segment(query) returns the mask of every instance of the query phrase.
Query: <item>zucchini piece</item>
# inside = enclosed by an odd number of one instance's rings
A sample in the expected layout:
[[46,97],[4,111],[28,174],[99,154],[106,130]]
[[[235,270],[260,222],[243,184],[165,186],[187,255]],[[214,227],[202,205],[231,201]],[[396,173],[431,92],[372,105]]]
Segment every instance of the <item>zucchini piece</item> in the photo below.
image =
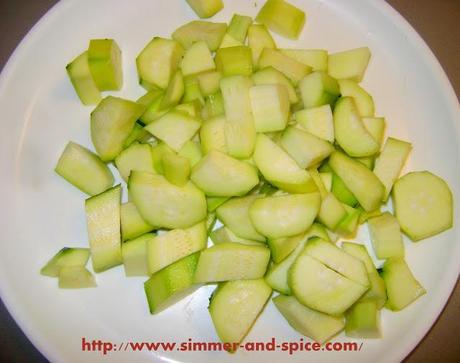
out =
[[186,158],[189,162],[191,168],[195,165],[201,160],[203,155],[202,156],[201,149],[199,143],[189,140],[179,151],[177,155]]
[[245,42],[249,26],[251,25],[253,21],[251,17],[237,14],[234,14],[227,29],[227,33],[235,39],[243,43]]
[[351,97],[354,101],[359,114],[362,117],[373,117],[375,110],[373,99],[371,95],[367,92],[357,83],[353,81],[349,80],[339,80],[338,83],[339,83],[340,91],[342,97]]
[[285,86],[288,93],[290,104],[294,104],[298,103],[299,99],[295,90],[290,80],[285,77],[284,74],[272,67],[267,67],[261,70],[260,70],[252,75],[252,79],[255,85],[276,85]]
[[320,172],[319,175],[322,182],[327,192],[331,192],[332,188],[332,183],[333,173],[331,172]]
[[121,185],[118,185],[98,195],[91,197],[85,201],[85,206],[88,234],[93,268],[95,272],[101,272],[118,265],[122,263],[121,246],[120,219]]
[[196,102],[200,104],[200,105],[204,105],[205,100],[201,92],[200,87],[197,76],[196,75],[192,75],[190,76],[184,77],[184,93],[183,97],[182,102],[186,103],[191,102]]
[[447,183],[439,177],[427,171],[409,173],[397,180],[393,188],[393,199],[395,215],[400,225],[402,230],[412,241],[416,241],[436,235],[452,227],[453,223],[453,206],[452,193]]
[[282,53],[294,59],[299,62],[304,64],[312,68],[312,71],[327,71],[328,57],[328,53],[326,50],[318,49],[279,49]]
[[88,51],[88,64],[93,79],[100,91],[119,90],[121,89],[123,82],[121,50],[115,40],[111,39],[92,39],[89,44]]
[[420,283],[416,280],[404,259],[400,258],[392,258],[385,261],[381,275],[385,283],[388,297],[386,307],[394,311],[400,311],[412,303],[427,292]]
[[249,195],[249,196],[238,198],[232,198],[224,203],[215,210],[218,218],[222,223],[239,237],[256,241],[265,242],[265,237],[256,231],[250,219],[249,212],[250,207],[258,197],[257,195]]
[[332,54],[329,55],[328,62],[328,71],[331,76],[337,79],[347,79],[360,83],[363,77],[371,55],[370,51],[368,47],[358,48],[344,51]]
[[356,198],[347,187],[344,183],[343,181],[337,174],[333,173],[332,178],[332,183],[331,190],[334,195],[343,203],[348,205],[352,207],[355,207],[357,203],[358,205],[358,201]]
[[204,221],[186,229],[175,229],[160,235],[153,235],[148,239],[146,247],[147,264],[149,273],[153,274],[167,266],[191,254],[202,250],[206,248],[207,240],[207,231],[206,224]]
[[64,289],[85,288],[97,287],[93,274],[89,271],[83,266],[65,266],[60,269],[58,279],[58,287]]
[[336,228],[336,232],[340,235],[349,238],[353,238],[356,234],[359,225],[359,221],[361,210],[356,208],[351,207],[347,204],[343,204],[343,208],[344,207],[347,213],[347,215],[341,220]]
[[326,73],[321,71],[315,71],[302,78],[299,84],[299,88],[304,107],[307,108],[317,107],[328,104],[333,105],[339,96],[340,92],[337,81]]
[[383,307],[387,299],[385,284],[383,280],[379,275],[370,256],[369,255],[365,246],[360,244],[349,242],[342,242],[342,249],[349,254],[361,260],[364,264],[366,268],[368,274],[368,278],[370,283],[370,289],[361,297],[359,301],[366,301],[370,300],[375,302],[377,304],[377,308],[380,309]]
[[212,95],[220,91],[220,81],[223,75],[218,71],[209,71],[197,75],[197,79],[200,87],[201,92],[203,96],[207,96]]
[[156,236],[152,233],[148,233],[141,236],[122,243],[121,247],[123,262],[126,277],[133,276],[149,276],[147,261],[147,244]]
[[71,248],[65,247],[60,250],[47,262],[45,266],[41,268],[40,273],[45,276],[55,277],[59,277],[59,272],[63,267],[76,266],[86,266],[90,256],[90,250],[87,248]]
[[358,111],[352,98],[348,97],[342,97],[336,104],[333,112],[335,136],[337,142],[340,146],[349,156],[356,157],[362,157],[371,156],[377,153],[380,148],[379,144],[366,129],[358,113]]
[[152,173],[156,173],[153,162],[152,150],[152,146],[148,144],[143,144],[135,143],[130,146],[122,151],[115,159],[115,164],[120,174],[126,183],[132,170],[139,171],[143,171]]
[[242,45],[244,46],[236,46],[223,48],[219,48],[216,52],[215,61],[217,70],[221,72],[224,78],[225,77],[233,76],[237,75],[250,76],[253,70],[252,60],[252,56],[251,51],[249,47]]
[[262,245],[245,245],[237,243],[220,243],[202,251],[198,263],[194,278],[195,283],[218,282],[222,281],[237,280],[259,279],[264,276],[270,259],[270,250],[266,247]]
[[162,156],[164,174],[165,178],[171,183],[178,186],[184,186],[189,181],[191,170],[190,163],[188,159],[182,156],[175,154],[171,153],[167,153]]
[[70,63],[66,67],[66,71],[75,90],[82,104],[87,105],[94,105],[99,103],[102,97],[100,92],[90,72],[88,61],[88,52],[86,51],[77,57]]
[[366,267],[360,259],[348,254],[335,245],[320,238],[315,238],[308,242],[308,243],[304,249],[304,253],[315,259],[331,269],[339,273],[343,276],[357,283],[366,287],[369,287],[369,281]]
[[197,15],[201,18],[207,18],[211,17],[223,9],[224,5],[222,0],[186,0],[189,5]]
[[298,8],[284,0],[268,0],[261,9],[256,17],[256,21],[267,26],[271,30],[276,33],[290,39],[298,39],[299,36],[305,24],[306,16],[304,12]]
[[155,229],[155,227],[146,222],[142,217],[133,202],[128,202],[121,205],[120,213],[121,221],[121,229],[122,241],[130,240],[140,236]]
[[312,224],[319,210],[321,201],[318,193],[311,193],[307,194],[298,194],[269,197],[258,199],[253,203],[249,210],[249,215],[256,230],[263,235],[269,238],[276,238],[293,236],[304,232],[308,230]]
[[385,192],[383,200],[385,202],[389,196],[394,183],[398,178],[405,163],[412,149],[412,145],[410,143],[389,137],[386,141],[385,145],[375,163],[374,172],[381,181],[385,187]]
[[128,184],[129,191],[133,201],[138,209],[141,215],[147,223],[157,226],[157,228],[186,228],[191,226],[206,218],[207,211],[205,195],[190,182],[181,188],[170,183],[162,176],[144,172],[133,171],[131,174]]
[[195,165],[192,171],[191,180],[208,196],[223,197],[240,196],[244,195],[259,183],[257,171],[253,166],[243,161],[238,160],[213,149]]
[[157,174],[164,174],[163,163],[163,155],[166,154],[174,154],[174,152],[166,143],[160,142],[160,143],[152,148],[152,153],[154,168]]
[[161,270],[152,275],[144,284],[144,289],[148,302],[150,313],[155,314],[173,305],[192,293],[200,286],[194,284],[193,277],[199,257],[199,252],[188,256]]
[[319,343],[325,343],[344,329],[344,321],[343,316],[331,316],[309,308],[302,304],[293,296],[278,295],[272,300],[279,311],[287,321],[295,330]]
[[364,125],[366,129],[379,144],[381,147],[383,140],[383,138],[385,130],[385,119],[382,117],[363,117],[362,120]]
[[[314,237],[318,237],[329,241],[327,230],[321,225],[315,222],[310,229],[306,232],[290,254],[280,262],[276,264],[276,257],[278,252],[273,249],[274,241],[279,241],[282,239],[276,240],[267,240],[272,253],[272,258],[275,262],[269,269],[265,277],[266,281],[273,289],[278,291],[283,294],[290,295],[292,294],[291,290],[288,284],[288,271],[297,258],[304,249],[305,245],[310,238]],[[292,237],[284,239],[289,242],[297,239],[297,235]],[[284,250],[286,246],[280,246]]]
[[289,270],[288,282],[293,294],[303,305],[326,314],[337,316],[343,314],[353,303],[357,301],[360,297],[368,288],[368,286],[363,285],[349,279],[329,268],[311,256],[304,250],[298,257]]
[[227,149],[225,137],[225,128],[226,120],[224,116],[218,116],[205,121],[202,125],[200,130],[200,134],[201,146],[202,150],[205,155],[214,150],[218,151],[222,153],[227,153]]
[[263,279],[255,279],[257,280],[231,281],[222,284],[214,291],[210,300],[209,311],[218,336],[223,342],[233,346],[232,350],[236,349],[255,323],[256,319],[261,313],[271,295],[272,291]]
[[240,46],[244,46],[244,43],[241,42],[235,39],[230,35],[227,33],[226,33],[223,38],[221,43],[219,47],[219,49],[224,48]]
[[202,110],[201,115],[203,119],[207,120],[216,117],[220,116],[224,116],[224,103],[221,91],[217,92],[217,93],[207,96],[205,100],[205,104]]
[[334,147],[328,142],[306,131],[290,126],[284,131],[280,141],[280,143],[283,148],[297,163],[302,169],[309,168],[320,163],[330,155],[334,151]]
[[224,226],[214,230],[210,233],[210,237],[212,241],[215,245],[223,243],[236,243],[246,245],[256,245],[260,246],[262,242],[252,240],[238,237],[228,228]]
[[225,115],[228,122],[225,126],[225,136],[228,153],[232,156],[238,158],[247,158],[253,153],[256,135],[256,132],[252,112],[249,92],[253,84],[251,78],[239,75],[238,76],[226,77],[221,80],[220,85],[224,103]]
[[214,60],[208,47],[206,41],[198,41],[191,46],[185,53],[180,66],[185,77],[186,76],[196,74],[203,72],[210,71],[214,70],[216,66]]
[[285,75],[289,79],[293,82],[295,87],[299,82],[302,79],[311,72],[311,68],[285,55],[279,51],[274,49],[268,48],[264,48],[261,53],[258,62],[258,67],[262,69],[270,66],[276,69]]
[[380,319],[380,312],[375,301],[362,301],[364,302],[359,302],[351,307],[349,311],[347,311],[346,316],[345,332],[346,336],[357,338],[381,338]]
[[108,166],[102,162],[98,156],[84,147],[73,142],[69,142],[61,155],[55,169],[56,173],[85,193],[91,195],[96,195],[101,193],[111,187],[114,182],[114,178]]
[[181,99],[184,93],[184,83],[182,74],[183,73],[179,70],[174,73],[167,87],[160,103],[159,110],[163,110],[168,109],[177,105]]
[[342,220],[348,215],[347,211],[340,201],[336,198],[334,194],[329,192],[322,200],[320,209],[318,215],[318,220],[328,228],[335,231]]
[[399,224],[396,218],[387,211],[380,216],[368,219],[369,232],[376,257],[380,259],[385,259],[393,257],[404,257],[404,247]]
[[288,192],[295,193],[302,193],[315,192],[317,188],[309,173],[305,170],[301,169],[295,161],[279,146],[275,143],[267,136],[263,134],[258,134],[257,136],[255,149],[253,157],[255,163],[259,170],[267,181],[276,186]]
[[259,60],[260,55],[264,48],[276,49],[276,45],[272,37],[266,27],[262,24],[251,24],[248,29],[248,44],[251,49],[252,57],[254,66],[257,67]]
[[344,154],[336,151],[337,152],[332,153],[329,159],[329,165],[333,170],[342,180],[346,186],[356,198],[365,211],[373,211],[379,207],[384,194],[384,187],[375,174],[357,161],[350,158]]
[[201,122],[195,118],[181,112],[173,110],[146,126],[145,129],[157,138],[163,141],[172,149],[177,152],[192,138],[199,129],[201,125]]
[[184,113],[192,117],[196,118],[200,118],[200,115],[202,106],[199,101],[193,100],[195,101],[188,102],[184,102],[174,107],[174,110]]
[[106,162],[114,159],[123,149],[125,141],[130,135],[138,118],[144,113],[145,106],[128,100],[111,96],[108,96],[101,101],[91,114],[91,138],[97,152],[102,160]]
[[260,85],[251,87],[250,92],[249,92],[256,132],[271,132],[284,130],[288,121],[290,110],[289,96],[286,87],[279,85]]
[[147,84],[158,87],[162,89],[166,89],[172,76],[176,71],[179,65],[179,63],[184,53],[184,50],[178,41],[158,37],[154,37],[141,52],[136,59],[136,65],[141,85]]
[[379,216],[383,214],[383,213],[380,208],[377,209],[373,211],[367,212],[366,212],[360,207],[357,208],[360,209],[361,215],[360,213],[359,224],[362,224],[366,222],[371,218]]
[[190,48],[194,42],[205,41],[207,44],[210,51],[216,51],[221,43],[227,29],[227,23],[216,23],[205,21],[197,21],[195,20],[183,25],[174,31],[172,35],[172,38],[181,44],[186,49]]
[[295,112],[295,117],[297,124],[307,131],[311,134],[316,136],[331,143],[335,142],[334,141],[334,120],[332,114],[331,105],[327,104],[322,106],[309,108]]

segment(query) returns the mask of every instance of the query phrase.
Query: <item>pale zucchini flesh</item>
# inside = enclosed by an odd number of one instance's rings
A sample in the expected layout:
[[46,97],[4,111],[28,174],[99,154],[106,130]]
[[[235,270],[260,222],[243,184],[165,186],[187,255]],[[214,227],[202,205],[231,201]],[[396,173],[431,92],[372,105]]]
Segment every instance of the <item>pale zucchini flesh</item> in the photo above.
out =
[[58,279],[58,284],[59,288],[66,289],[87,288],[96,287],[97,285],[93,274],[89,271],[83,266],[65,266],[60,269]]
[[66,71],[81,102],[85,105],[96,105],[101,99],[101,93],[96,84],[90,72],[88,61],[88,52],[86,51],[77,57],[70,63],[66,67]]
[[237,348],[247,334],[264,308],[272,292],[270,286],[262,279],[252,279],[254,280],[231,281],[221,284],[214,292],[210,300],[209,311],[218,336],[224,343],[236,344]]
[[396,218],[388,212],[386,212],[381,215],[368,220],[368,224],[370,236],[376,257],[380,259],[385,259],[393,257],[404,257],[404,247],[399,224]]
[[64,247],[53,256],[39,272],[43,275],[53,277],[59,277],[59,272],[62,267],[77,266],[86,266],[90,256],[90,250],[87,248],[70,248]]
[[120,214],[121,229],[122,241],[133,239],[142,235],[155,229],[155,227],[146,222],[142,217],[139,212],[136,206],[133,202],[128,202],[121,205]]
[[147,261],[147,245],[150,240],[154,238],[154,234],[146,233],[146,234],[131,240],[123,242],[121,246],[122,252],[123,264],[126,276],[149,276]]
[[120,90],[123,83],[121,50],[115,40],[111,39],[92,39],[89,44],[88,51],[88,63],[91,74],[97,86],[100,91],[116,90]]

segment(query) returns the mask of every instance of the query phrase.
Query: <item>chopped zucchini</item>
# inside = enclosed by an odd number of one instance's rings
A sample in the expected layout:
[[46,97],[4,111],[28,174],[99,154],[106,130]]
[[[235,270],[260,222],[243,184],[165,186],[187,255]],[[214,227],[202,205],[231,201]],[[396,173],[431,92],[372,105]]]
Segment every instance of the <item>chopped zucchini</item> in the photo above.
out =
[[346,336],[357,338],[381,338],[380,323],[380,312],[375,301],[362,301],[364,302],[359,302],[352,306],[348,312],[347,310],[346,317],[345,332]]
[[214,70],[216,66],[214,62],[213,58],[207,44],[205,41],[198,41],[191,46],[185,53],[180,66],[182,70],[184,76],[186,76]]
[[126,276],[149,276],[147,261],[147,245],[155,236],[154,234],[148,233],[141,236],[122,243],[121,247],[122,251],[123,264]]
[[111,171],[106,164],[102,162],[98,156],[84,147],[73,142],[69,142],[61,155],[54,171],[86,194],[92,195],[96,195],[101,193],[111,187],[115,181]]
[[270,66],[276,69],[282,73],[293,82],[294,85],[297,85],[301,79],[302,79],[312,71],[310,67],[291,58],[285,55],[279,51],[274,49],[268,48],[264,48],[261,53],[258,62],[258,67],[262,69]]
[[404,247],[399,224],[396,218],[388,212],[386,212],[381,215],[376,217],[370,218],[368,222],[369,231],[373,247],[377,258],[382,259],[387,259],[393,257],[404,257]]
[[332,54],[329,55],[328,62],[328,71],[331,76],[337,79],[349,79],[357,82],[361,82],[370,59],[371,54],[369,48],[363,47],[344,51]]
[[222,0],[186,0],[195,13],[201,18],[207,18],[211,17],[223,9],[224,5]]
[[276,49],[276,45],[272,37],[266,27],[262,24],[251,24],[248,29],[248,44],[251,49],[252,53],[253,65],[257,67],[259,60],[260,55],[264,48]]
[[216,23],[205,21],[199,21],[195,20],[183,25],[174,31],[172,35],[172,38],[181,44],[186,49],[190,48],[194,42],[205,41],[207,44],[210,51],[214,51],[217,50],[226,32],[227,27],[227,23]]
[[320,71],[316,71],[302,78],[299,84],[299,88],[304,107],[307,108],[317,107],[328,104],[333,105],[339,96],[340,92],[337,81],[324,72]]
[[121,229],[122,241],[133,239],[142,235],[155,229],[155,227],[146,222],[142,217],[133,202],[128,202],[121,205],[120,213],[121,223]]
[[100,194],[92,197],[85,201],[85,206],[87,223],[87,227],[93,267],[95,272],[101,272],[118,265],[122,263],[121,244],[120,221],[121,185],[118,185]]
[[58,279],[58,284],[59,288],[67,289],[82,288],[89,288],[97,286],[93,274],[89,271],[83,266],[65,266],[60,269]]
[[259,12],[256,18],[256,21],[265,25],[272,31],[290,39],[298,39],[299,36],[305,24],[306,16],[304,12],[298,8],[284,0],[267,0],[266,2]]
[[76,266],[86,266],[90,256],[90,250],[87,248],[72,248],[64,247],[55,254],[39,272],[43,275],[53,277],[58,277],[60,272],[61,268],[65,267]]
[[135,143],[130,146],[122,151],[115,159],[115,164],[122,177],[124,181],[128,181],[131,171],[143,171],[152,173],[156,173],[153,162],[152,150],[152,146],[148,144],[143,144]]
[[184,187],[176,186],[170,183],[162,176],[144,172],[133,171],[131,174],[128,184],[130,194],[139,212],[146,222],[159,228],[187,228],[205,219],[207,213],[206,200],[204,194],[189,181]]
[[122,68],[122,62],[121,51],[114,39],[92,39],[89,44],[87,56],[89,68],[93,79],[100,91],[119,90],[121,89],[123,81]]
[[85,105],[94,105],[99,103],[101,99],[101,94],[90,72],[88,61],[88,52],[86,51],[77,57],[70,63],[66,67],[66,71],[81,102]]
[[222,73],[223,77],[235,76],[236,75],[251,76],[253,69],[252,60],[252,56],[251,51],[249,47],[242,45],[244,46],[237,46],[221,48],[217,49],[215,60],[216,64],[216,68]]
[[234,14],[229,25],[227,29],[227,33],[235,39],[243,43],[245,42],[246,37],[249,26],[251,25],[253,21],[251,17],[238,14]]
[[299,125],[308,132],[320,138],[333,143],[335,138],[334,133],[334,126],[332,110],[330,104],[325,105],[301,110],[295,113],[295,118],[298,124]]
[[288,121],[290,110],[289,96],[286,87],[281,85],[267,84],[269,85],[258,85],[251,87],[250,92],[249,92],[256,132],[271,132],[284,130]]
[[282,53],[312,68],[313,71],[327,71],[328,57],[328,53],[326,50],[318,49],[279,49]]

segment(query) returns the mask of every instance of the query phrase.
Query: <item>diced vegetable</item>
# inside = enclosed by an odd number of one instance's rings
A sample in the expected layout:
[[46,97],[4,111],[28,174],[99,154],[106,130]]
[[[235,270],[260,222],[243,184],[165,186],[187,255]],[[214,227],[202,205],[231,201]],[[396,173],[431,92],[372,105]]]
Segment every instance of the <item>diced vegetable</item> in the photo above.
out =
[[91,138],[97,152],[103,161],[111,161],[122,151],[126,140],[130,135],[137,120],[144,113],[144,106],[140,104],[120,98],[109,96],[101,101],[91,114]]
[[146,222],[142,217],[133,202],[129,202],[121,205],[120,213],[121,223],[121,227],[122,241],[133,239],[142,235],[155,229],[155,227]]
[[154,166],[153,160],[152,149],[151,145],[147,144],[143,144],[135,143],[130,146],[121,152],[115,159],[115,164],[123,179],[123,180],[128,181],[131,171],[143,171],[152,173],[156,173]]
[[93,275],[83,266],[67,266],[61,268],[59,272],[58,280],[58,284],[59,288],[65,289],[84,288],[89,288],[97,286]]
[[64,247],[54,255],[40,271],[42,275],[53,277],[58,277],[60,271],[63,267],[82,266],[82,267],[86,266],[90,256],[90,250],[87,248],[70,248]]
[[215,282],[235,280],[240,280],[257,279],[263,277],[266,271],[270,256],[270,251],[267,247],[260,245],[245,245],[237,243],[222,243],[203,250],[201,253],[197,268],[195,273],[194,280],[197,283]]
[[195,13],[201,18],[207,18],[211,17],[223,9],[224,5],[222,0],[186,0]]
[[279,49],[282,53],[312,68],[313,71],[327,71],[328,61],[328,53],[326,50],[318,49]]
[[122,251],[123,264],[126,276],[149,276],[147,261],[147,245],[150,240],[154,238],[154,234],[147,233],[141,236],[122,243],[121,247]]
[[136,62],[139,78],[142,85],[149,85],[150,88],[155,86],[164,89],[167,87],[172,76],[175,72],[183,55],[184,51],[178,41],[156,37],[150,41],[137,57]]
[[121,89],[123,81],[121,51],[114,39],[92,39],[89,44],[87,56],[89,68],[93,79],[100,91],[115,90]]
[[272,292],[270,288],[263,279],[256,279],[254,280],[230,281],[220,285],[214,292],[210,300],[209,311],[218,336],[225,343],[231,344],[231,351],[235,346],[239,348],[239,344],[247,334],[262,311]]
[[290,104],[288,92],[284,86],[280,85],[260,85],[251,87],[250,92],[250,97],[251,103],[255,126],[257,132],[270,132],[283,130],[285,128],[288,121]]
[[214,51],[218,48],[226,32],[227,27],[227,23],[216,23],[204,21],[192,21],[175,30],[172,35],[172,38],[181,44],[186,49],[190,48],[194,42],[203,41],[207,43],[209,50]]
[[87,223],[88,235],[91,252],[91,256],[94,272],[101,272],[118,265],[122,263],[121,244],[120,221],[121,185],[118,185],[100,194],[92,197],[85,201],[85,206]]
[[91,195],[96,195],[106,190],[112,186],[114,182],[113,176],[109,168],[101,160],[97,155],[80,145],[73,142],[69,142],[61,155],[55,169],[56,173],[63,177],[69,182],[85,193]]
[[194,285],[193,278],[199,257],[199,253],[195,253],[182,259],[152,275],[144,284],[144,288],[148,302],[150,313],[155,314],[178,302],[196,290],[200,286]]
[[88,59],[88,52],[86,51],[77,57],[70,63],[66,67],[66,71],[81,102],[85,105],[96,105],[101,99],[101,94],[93,78],[89,68]]
[[255,200],[249,210],[249,215],[256,230],[263,235],[269,238],[276,238],[293,236],[305,232],[312,224],[320,208],[320,197],[318,193],[310,193],[308,194],[296,194],[281,196],[266,197]]
[[260,63],[258,63],[260,55],[264,48],[276,49],[276,45],[272,37],[266,28],[263,24],[251,24],[248,29],[248,44],[251,49],[252,53],[253,65],[256,66]]
[[437,176],[427,171],[409,173],[397,180],[393,188],[393,198],[395,214],[403,232],[410,237],[414,242],[440,233],[452,227],[453,223],[453,207],[452,194],[446,182]]
[[304,107],[309,108],[316,107],[329,104],[330,105],[334,104],[340,93],[339,87],[337,81],[324,72],[317,71],[312,73],[311,73],[301,79],[299,83],[299,88]]
[[207,213],[206,200],[204,194],[190,182],[181,187],[171,184],[162,176],[144,172],[137,172],[135,171],[131,173],[128,185],[130,194],[135,205],[146,222],[159,228],[187,228],[197,223],[205,218]]
[[386,141],[385,145],[380,155],[377,159],[375,165],[374,172],[381,181],[385,187],[385,192],[383,200],[385,202],[388,198],[394,183],[399,176],[404,165],[412,148],[410,143],[389,137]]
[[288,93],[290,104],[296,104],[299,100],[297,94],[290,80],[285,77],[284,74],[272,67],[267,67],[262,69],[252,75],[252,79],[255,85],[280,85],[285,87]]
[[258,62],[258,67],[262,69],[270,66],[276,69],[282,73],[293,82],[294,86],[295,85],[308,74],[312,71],[310,67],[291,58],[285,55],[279,51],[274,49],[268,48],[264,48],[261,53]]
[[349,80],[339,80],[340,93],[342,97],[352,97],[354,101],[357,108],[358,112],[361,117],[374,117],[374,104],[372,96],[368,93],[360,86],[356,82]]
[[385,259],[393,257],[404,257],[404,247],[399,224],[396,218],[387,212],[379,216],[369,219],[368,222],[369,230],[372,243],[377,258],[381,259]]
[[273,301],[276,307],[294,329],[319,343],[324,343],[344,329],[344,321],[343,316],[331,316],[309,308],[301,303],[293,296],[279,295],[273,299]]
[[253,21],[251,17],[238,14],[234,14],[229,25],[227,29],[227,33],[235,39],[240,42],[244,43],[247,33],[249,27]]
[[386,305],[390,310],[398,311],[403,309],[412,303],[427,292],[416,279],[413,275],[404,259],[398,258],[391,258],[384,262],[382,273],[382,277],[385,282],[388,298]]
[[231,157],[216,150],[212,150],[195,165],[192,171],[191,179],[206,195],[220,197],[241,196],[245,194],[258,184],[259,180],[256,169],[247,163]]
[[333,170],[343,181],[347,188],[351,191],[365,211],[372,211],[378,208],[384,194],[384,188],[377,176],[359,162],[352,159],[340,152],[335,151],[329,159],[329,165]]
[[285,37],[292,39],[297,39],[301,32],[305,23],[306,17],[303,11],[284,0],[267,0],[266,2],[256,17],[256,21],[265,25],[271,30]]
[[212,70],[216,67],[210,51],[206,42],[204,41],[198,41],[191,46],[185,53],[180,65],[184,76],[186,76]]
[[346,315],[345,334],[350,337],[359,338],[381,338],[380,325],[380,314],[375,301],[362,301],[364,302],[359,302],[350,308]]
[[333,77],[337,79],[349,79],[357,82],[361,82],[370,59],[371,54],[369,48],[364,47],[331,54],[329,55],[328,62],[328,73]]
[[335,138],[334,133],[334,124],[332,111],[330,105],[326,103],[326,105],[301,110],[295,113],[295,118],[298,124],[304,129],[310,133],[320,138],[333,143]]
[[193,253],[197,252],[206,248],[207,236],[207,231],[205,222],[201,222],[187,229],[175,229],[160,235],[151,235],[147,242],[146,249],[146,258],[149,273],[152,274]]

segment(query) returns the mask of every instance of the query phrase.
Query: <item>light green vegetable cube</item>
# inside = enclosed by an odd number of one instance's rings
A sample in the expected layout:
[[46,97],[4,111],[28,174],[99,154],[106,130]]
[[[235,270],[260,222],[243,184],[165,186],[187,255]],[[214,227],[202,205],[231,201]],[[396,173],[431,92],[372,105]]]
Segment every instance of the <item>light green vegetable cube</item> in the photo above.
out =
[[114,39],[92,39],[89,44],[88,51],[88,65],[93,78],[97,86],[100,91],[115,90],[121,89],[123,83],[122,64],[121,51]]
[[305,13],[301,10],[284,0],[267,0],[266,2],[256,17],[256,21],[265,25],[271,30],[281,35],[290,39],[297,39],[304,26],[306,18]]
[[222,73],[223,77],[238,75],[248,76],[252,74],[253,69],[252,60],[252,56],[250,48],[246,46],[235,46],[233,47],[221,48],[217,50],[215,60],[217,69]]
[[79,98],[84,105],[96,105],[101,99],[101,93],[96,84],[90,71],[88,60],[88,52],[85,51],[66,66],[66,71]]
[[287,89],[282,85],[260,85],[251,87],[250,92],[249,91],[256,132],[270,132],[283,130],[286,126],[288,120],[290,109],[290,104]]
[[205,41],[198,41],[191,46],[185,53],[180,65],[184,76],[195,74],[207,71],[215,70],[215,64],[213,58],[209,49]]
[[404,247],[399,224],[396,218],[388,212],[368,220],[369,231],[374,250],[378,259],[386,259],[392,257],[404,257]]
[[223,9],[224,5],[222,0],[186,0],[195,13],[201,18],[207,18],[211,17],[221,10]]
[[361,82],[370,59],[371,54],[368,47],[358,48],[344,51],[332,54],[329,55],[328,62],[328,73],[333,77],[337,79],[349,79],[356,82]]

